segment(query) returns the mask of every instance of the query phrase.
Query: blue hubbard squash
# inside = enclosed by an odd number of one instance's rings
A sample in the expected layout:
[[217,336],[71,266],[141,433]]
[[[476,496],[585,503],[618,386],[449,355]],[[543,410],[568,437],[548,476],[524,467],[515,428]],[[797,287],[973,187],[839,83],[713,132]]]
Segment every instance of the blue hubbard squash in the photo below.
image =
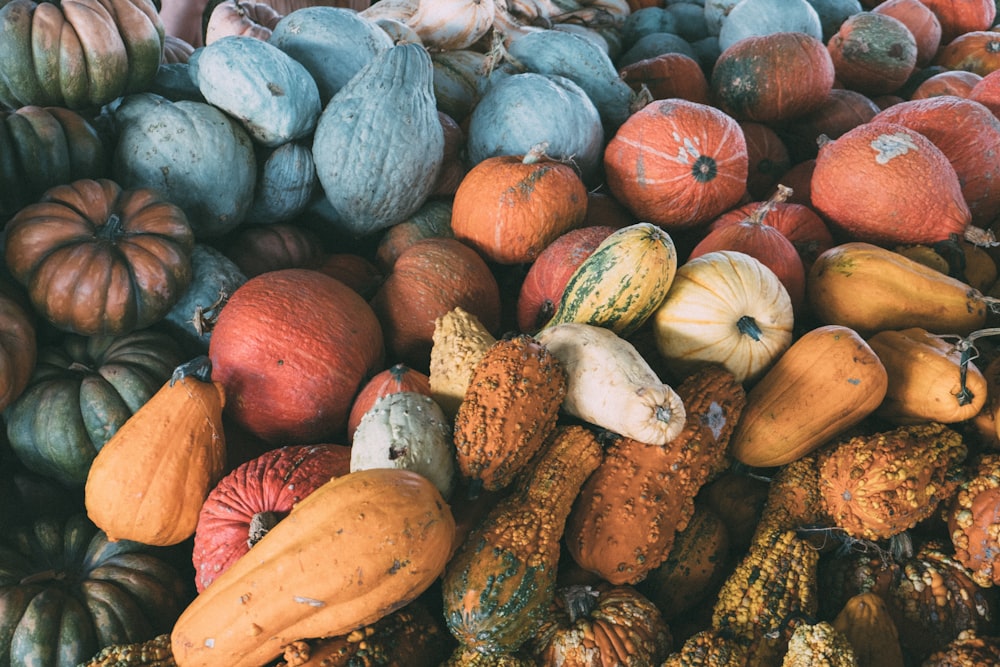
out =
[[723,51],[741,39],[751,36],[759,36],[779,32],[797,32],[804,33],[822,41],[823,37],[822,26],[819,15],[807,0],[742,0],[732,7],[722,20],[719,32],[719,47]]
[[218,108],[207,103],[182,100],[175,102],[151,93],[140,93],[125,97],[113,113],[119,129],[118,141],[112,160],[113,179],[126,188],[149,187],[157,189],[187,214],[196,238],[200,240],[221,236],[243,222],[252,202],[257,169],[253,140],[242,127]]
[[258,172],[255,187],[254,201],[247,215],[246,222],[264,224],[291,220],[306,209],[316,188],[315,162],[309,145],[298,141],[288,141],[271,150],[258,151]]
[[433,65],[427,50],[420,44],[406,43],[397,45],[379,54],[333,96],[321,115],[314,134],[312,150],[320,183],[337,219],[335,223],[341,232],[360,237],[388,228],[415,213],[434,190],[444,158],[444,132],[437,111],[433,87]]
[[235,35],[230,35],[214,41],[193,54],[189,60],[191,73],[206,101],[238,120],[256,142],[268,147],[275,147],[312,133],[321,110],[319,90],[313,77],[303,65],[280,49],[262,40]]

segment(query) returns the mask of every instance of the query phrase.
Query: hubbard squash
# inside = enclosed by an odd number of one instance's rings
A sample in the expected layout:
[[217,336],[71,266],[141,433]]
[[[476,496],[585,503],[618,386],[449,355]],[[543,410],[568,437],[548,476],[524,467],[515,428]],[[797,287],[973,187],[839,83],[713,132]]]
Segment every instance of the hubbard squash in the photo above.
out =
[[181,613],[171,633],[171,645],[178,667],[258,667],[281,655],[284,646],[301,638],[341,635],[375,622],[414,600],[440,576],[451,554],[455,525],[451,511],[431,482],[411,470],[373,469],[351,473],[327,482],[294,507],[293,511],[255,545],[252,557],[239,559]]

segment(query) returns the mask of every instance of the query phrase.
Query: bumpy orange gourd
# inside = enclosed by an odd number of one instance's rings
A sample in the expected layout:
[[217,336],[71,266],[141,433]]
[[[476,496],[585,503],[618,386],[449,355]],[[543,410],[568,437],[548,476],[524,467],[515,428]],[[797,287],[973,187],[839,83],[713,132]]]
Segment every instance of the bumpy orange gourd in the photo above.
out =
[[969,479],[962,483],[950,504],[947,514],[948,525],[956,559],[971,571],[972,577],[980,586],[987,587],[1000,583],[1000,570],[997,566],[997,554],[1000,549],[1000,454],[990,453],[982,455],[976,462]]

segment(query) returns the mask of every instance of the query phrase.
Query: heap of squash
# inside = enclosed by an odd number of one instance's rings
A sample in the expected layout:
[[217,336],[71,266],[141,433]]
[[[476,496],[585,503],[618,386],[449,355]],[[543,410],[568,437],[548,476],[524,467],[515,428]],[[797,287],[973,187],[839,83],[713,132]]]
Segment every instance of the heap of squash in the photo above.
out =
[[167,34],[150,0],[0,0],[0,214],[4,218],[0,288],[0,399],[4,428],[0,498],[0,665],[242,667],[345,665],[924,666],[1000,664],[1000,292],[1000,37],[994,0],[824,0],[532,1],[382,0],[363,10],[318,5],[288,10],[246,0],[209,2],[199,48]]

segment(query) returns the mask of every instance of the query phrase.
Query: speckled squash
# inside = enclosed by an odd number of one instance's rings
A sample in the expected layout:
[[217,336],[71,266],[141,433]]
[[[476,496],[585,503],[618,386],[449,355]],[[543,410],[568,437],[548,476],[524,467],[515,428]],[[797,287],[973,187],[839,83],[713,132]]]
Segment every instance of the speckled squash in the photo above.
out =
[[365,413],[381,398],[388,394],[402,391],[415,392],[430,396],[431,392],[429,378],[427,374],[412,368],[402,363],[398,363],[377,373],[364,383],[354,400],[347,420],[347,434],[349,440],[353,439],[354,432]]
[[464,477],[485,490],[497,490],[508,486],[525,468],[555,428],[560,408],[567,391],[567,374],[559,359],[535,339],[526,334],[498,340],[485,353],[472,370],[468,386],[454,419],[454,442],[459,470]]
[[442,580],[443,611],[449,630],[462,646],[489,655],[512,653],[534,637],[547,616],[554,597],[562,533],[572,503],[585,479],[598,467],[602,451],[594,434],[582,426],[563,426],[555,430],[514,491],[491,510],[466,539],[448,564]]
[[479,318],[460,307],[456,307],[435,319],[429,370],[429,382],[432,396],[450,418],[455,416],[469,386],[473,372],[481,359],[497,340]]

